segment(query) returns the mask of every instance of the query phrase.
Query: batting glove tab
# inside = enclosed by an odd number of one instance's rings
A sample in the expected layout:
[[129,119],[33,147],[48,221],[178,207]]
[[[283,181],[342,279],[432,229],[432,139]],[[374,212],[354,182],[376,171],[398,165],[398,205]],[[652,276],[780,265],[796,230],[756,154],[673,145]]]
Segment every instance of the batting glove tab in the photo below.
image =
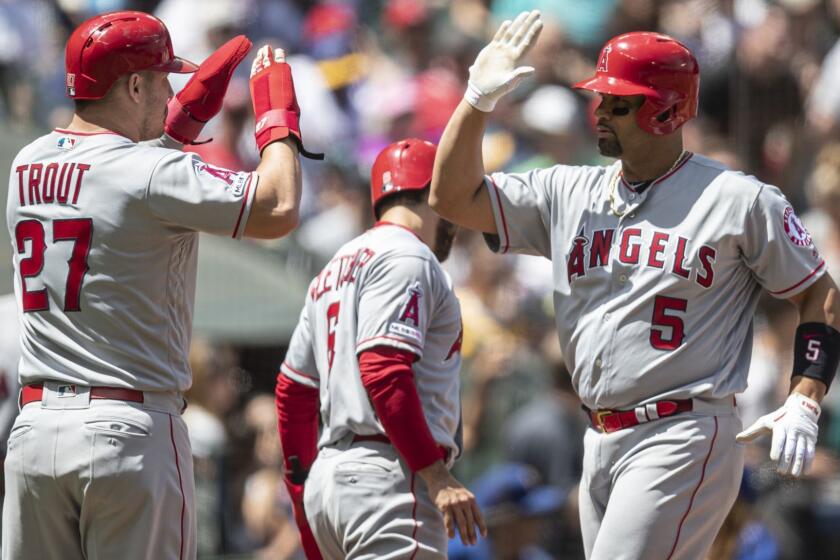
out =
[[738,442],[749,442],[767,433],[772,433],[770,456],[771,460],[778,463],[778,471],[783,474],[789,474],[795,477],[808,472],[814,457],[818,431],[818,421],[821,410],[817,402],[801,394],[795,392],[790,394],[783,406],[777,410],[761,417],[751,426],[736,436]]
[[225,43],[205,60],[180,92],[169,101],[165,129],[168,135],[182,144],[193,144],[206,123],[220,111],[230,81],[235,69],[251,48],[252,44],[244,35],[240,35]]
[[268,45],[264,45],[259,51],[252,65],[250,81],[250,89],[256,122],[255,127],[256,142],[260,153],[270,143],[292,136],[296,141],[301,155],[313,159],[323,159],[323,154],[311,153],[304,149],[299,124],[300,110],[297,100],[290,66],[285,61],[285,53],[283,49],[273,49]]
[[511,91],[526,77],[531,75],[536,71],[532,66],[516,66],[534,43],[542,27],[539,11],[521,12],[513,22],[507,20],[503,22],[491,42],[480,51],[474,63],[469,69],[469,77],[468,86],[464,96],[468,103],[480,111],[489,112],[493,110],[498,100]]

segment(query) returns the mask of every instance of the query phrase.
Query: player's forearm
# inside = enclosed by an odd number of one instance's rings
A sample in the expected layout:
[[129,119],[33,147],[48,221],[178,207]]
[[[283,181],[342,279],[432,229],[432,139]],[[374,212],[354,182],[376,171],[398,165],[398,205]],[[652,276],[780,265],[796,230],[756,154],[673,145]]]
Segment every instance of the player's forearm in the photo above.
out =
[[[793,301],[799,307],[800,325],[826,325],[836,331],[840,331],[840,298],[836,284],[827,273]],[[821,402],[827,391],[827,384],[815,378],[795,374],[802,373],[795,369],[791,384],[791,392],[797,392]],[[806,343],[814,340],[809,333],[804,349],[805,355],[819,356],[819,352],[829,352],[831,348],[809,349]],[[795,360],[795,368],[800,367]]]
[[442,459],[444,455],[434,439],[428,426],[414,381],[411,365],[412,357],[405,352],[384,348],[379,348],[374,350],[363,352],[359,362],[362,381],[377,415],[393,445],[406,462],[411,470],[417,472]]
[[290,459],[296,456],[300,467],[306,471],[314,461],[317,453],[318,423],[319,393],[317,389],[305,386],[292,380],[281,373],[277,377],[275,392],[275,402],[278,419],[278,430],[287,470],[291,473],[292,465]]
[[298,225],[302,180],[297,145],[290,137],[283,140],[271,143],[264,148],[261,162],[256,170],[259,176],[259,183],[245,232],[247,237],[268,238],[281,237],[291,232]]
[[436,155],[429,202],[436,212],[458,224],[457,210],[466,208],[481,187],[485,173],[481,149],[483,137],[489,113],[477,110],[463,99],[449,121],[441,138]]

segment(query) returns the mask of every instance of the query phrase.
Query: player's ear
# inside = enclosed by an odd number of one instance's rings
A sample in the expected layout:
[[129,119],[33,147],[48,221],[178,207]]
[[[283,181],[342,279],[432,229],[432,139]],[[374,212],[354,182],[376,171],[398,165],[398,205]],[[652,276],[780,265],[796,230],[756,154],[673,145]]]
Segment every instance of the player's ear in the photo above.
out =
[[126,76],[126,86],[129,97],[135,102],[139,102],[143,91],[148,85],[144,83],[145,77],[140,73],[132,73]]

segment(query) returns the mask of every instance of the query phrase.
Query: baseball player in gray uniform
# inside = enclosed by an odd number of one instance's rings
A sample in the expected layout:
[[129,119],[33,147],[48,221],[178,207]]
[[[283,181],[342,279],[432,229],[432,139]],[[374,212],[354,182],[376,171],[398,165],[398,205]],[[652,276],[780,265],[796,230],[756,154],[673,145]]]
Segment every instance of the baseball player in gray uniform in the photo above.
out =
[[[460,413],[459,380],[461,332],[460,308],[450,281],[440,265],[449,252],[456,228],[438,217],[426,203],[436,146],[416,138],[392,143],[379,154],[372,169],[371,189],[374,212],[379,220],[373,228],[344,245],[313,281],[277,381],[277,408],[289,488],[308,557],[351,560],[446,558],[447,534],[452,538],[456,525],[464,543],[473,543],[486,530],[473,495],[448,472],[460,449]],[[318,438],[318,413],[323,427]]]
[[[279,237],[295,227],[300,193],[297,111],[289,69],[280,52],[264,46],[254,62],[251,82],[256,118],[266,121],[256,135],[263,159],[254,173],[215,168],[180,150],[181,144],[195,141],[203,124],[219,110],[229,79],[252,45],[244,36],[231,39],[199,67],[174,56],[168,31],[160,20],[142,12],[116,12],[95,17],[81,24],[69,38],[66,51],[67,93],[76,103],[71,124],[41,137],[20,151],[11,168],[6,216],[13,247],[16,297],[21,321],[20,412],[12,428],[5,465],[2,558],[7,559],[194,559],[196,547],[192,462],[187,430],[180,414],[186,405],[181,393],[192,384],[187,355],[190,342],[199,230],[232,237]],[[169,72],[196,72],[175,98],[167,78]]]
[[[772,431],[771,457],[781,472],[799,476],[813,458],[821,400],[838,364],[840,309],[837,290],[807,232],[779,189],[683,149],[680,125],[696,115],[699,68],[690,51],[674,39],[656,33],[629,33],[610,40],[601,51],[594,77],[575,85],[601,95],[595,114],[600,153],[619,160],[611,166],[576,167],[560,165],[525,173],[484,175],[480,146],[487,119],[497,100],[534,69],[516,65],[540,33],[539,13],[527,12],[503,24],[470,69],[468,90],[444,132],[436,162],[429,203],[447,220],[482,232],[493,251],[541,255],[552,260],[556,325],[573,384],[592,422],[584,441],[585,453],[579,500],[585,554],[590,559],[703,559],[738,492],[744,452],[738,443]],[[783,406],[742,433],[733,395],[745,390],[752,338],[752,318],[762,290],[798,305],[800,318],[790,396]]]
[[13,294],[0,296],[0,456],[5,457],[7,439],[13,422],[18,412],[17,398],[19,391],[18,377],[17,373],[20,356],[20,332],[16,302]]

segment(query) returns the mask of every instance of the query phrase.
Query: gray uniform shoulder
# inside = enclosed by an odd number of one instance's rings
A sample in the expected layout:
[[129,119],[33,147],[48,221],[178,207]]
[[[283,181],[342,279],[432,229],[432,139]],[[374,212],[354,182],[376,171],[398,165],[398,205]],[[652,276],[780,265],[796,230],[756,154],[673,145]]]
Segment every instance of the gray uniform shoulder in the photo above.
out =
[[736,170],[732,170],[723,163],[699,154],[694,154],[687,164],[688,169],[699,179],[696,184],[708,184],[710,188],[717,189],[722,197],[730,204],[737,204],[747,210],[752,206],[760,192],[767,186],[755,177]]

